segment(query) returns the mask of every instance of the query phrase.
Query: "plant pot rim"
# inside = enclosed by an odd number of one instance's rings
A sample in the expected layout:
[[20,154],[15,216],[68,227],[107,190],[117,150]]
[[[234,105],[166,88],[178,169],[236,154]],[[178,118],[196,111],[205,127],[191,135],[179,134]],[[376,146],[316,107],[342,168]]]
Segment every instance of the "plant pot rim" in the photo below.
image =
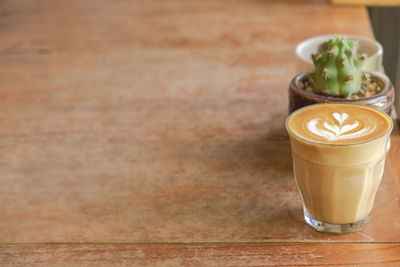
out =
[[295,51],[297,56],[308,63],[313,65],[311,58],[305,57],[302,51],[307,47],[311,46],[317,42],[318,45],[328,40],[333,37],[345,37],[353,41],[359,41],[367,43],[373,46],[377,50],[372,53],[368,55],[368,58],[374,58],[382,57],[383,53],[383,48],[381,44],[377,40],[363,36],[354,34],[324,34],[313,36],[300,42],[296,47]]
[[374,100],[378,100],[385,97],[388,91],[392,90],[393,86],[390,81],[388,77],[384,74],[379,72],[367,72],[373,77],[382,81],[384,85],[383,90],[379,93],[375,95],[369,97],[365,97],[357,99],[349,99],[331,96],[321,95],[306,91],[299,86],[299,82],[307,76],[307,72],[303,72],[296,75],[292,80],[290,85],[291,89],[295,91],[296,93],[301,94],[313,99],[322,101],[327,102],[327,101],[331,102],[335,102],[356,103],[362,101]]

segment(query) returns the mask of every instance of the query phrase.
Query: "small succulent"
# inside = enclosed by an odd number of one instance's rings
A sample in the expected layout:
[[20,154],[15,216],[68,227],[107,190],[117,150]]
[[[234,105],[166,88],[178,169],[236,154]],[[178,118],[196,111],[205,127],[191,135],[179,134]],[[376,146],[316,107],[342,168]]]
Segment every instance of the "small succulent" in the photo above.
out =
[[358,44],[344,37],[333,37],[328,41],[320,45],[317,53],[312,55],[312,59],[315,66],[315,70],[309,74],[313,87],[314,93],[335,96],[344,96],[346,97],[356,93],[361,90],[362,81],[367,79],[367,75],[362,72],[362,66],[365,59],[364,55],[359,56],[357,52]]

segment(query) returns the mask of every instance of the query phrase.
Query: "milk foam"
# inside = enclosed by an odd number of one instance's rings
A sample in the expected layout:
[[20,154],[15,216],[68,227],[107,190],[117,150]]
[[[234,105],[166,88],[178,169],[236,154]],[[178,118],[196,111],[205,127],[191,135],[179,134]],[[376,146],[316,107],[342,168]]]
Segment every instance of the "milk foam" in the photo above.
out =
[[306,107],[290,115],[286,123],[290,139],[295,179],[301,193],[304,206],[310,216],[319,221],[332,224],[348,224],[364,220],[371,212],[377,190],[383,174],[385,165],[386,147],[393,124],[389,116],[382,112],[363,106],[343,104],[319,104]]
[[319,104],[306,107],[290,115],[287,121],[287,129],[296,136],[310,141],[331,144],[356,144],[377,139],[391,132],[392,124],[392,120],[384,113],[368,107],[358,105],[340,104]]
[[[363,127],[357,131],[351,132],[353,130],[360,124],[357,120],[353,123],[345,124],[344,123],[349,116],[345,111],[340,114],[338,112],[334,112],[332,115],[335,120],[335,124],[331,124],[330,122],[323,118],[315,118],[310,120],[307,124],[307,129],[314,134],[325,138],[330,141],[340,140],[345,139],[352,139],[362,137],[367,135],[373,132],[376,128],[376,123],[371,127],[369,126]],[[324,129],[318,126],[321,125],[320,120],[324,121],[322,124]]]

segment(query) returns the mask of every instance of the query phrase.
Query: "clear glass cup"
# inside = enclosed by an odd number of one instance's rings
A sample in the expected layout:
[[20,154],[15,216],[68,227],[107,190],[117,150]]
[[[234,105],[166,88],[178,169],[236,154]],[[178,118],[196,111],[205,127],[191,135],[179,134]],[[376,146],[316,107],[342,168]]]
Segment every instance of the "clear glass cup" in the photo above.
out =
[[[386,113],[376,110],[389,120],[389,130],[378,138],[359,143],[339,144],[327,144],[302,138],[289,128],[289,120],[294,117],[301,111],[309,109],[312,113],[311,107],[325,104],[318,104],[303,108],[291,114],[286,121],[286,128],[289,134],[293,161],[294,177],[303,201],[304,216],[306,223],[317,231],[340,234],[360,230],[370,218],[370,214],[373,208],[374,199],[383,175],[390,134],[393,127],[393,121]],[[351,105],[362,108],[366,107]]]

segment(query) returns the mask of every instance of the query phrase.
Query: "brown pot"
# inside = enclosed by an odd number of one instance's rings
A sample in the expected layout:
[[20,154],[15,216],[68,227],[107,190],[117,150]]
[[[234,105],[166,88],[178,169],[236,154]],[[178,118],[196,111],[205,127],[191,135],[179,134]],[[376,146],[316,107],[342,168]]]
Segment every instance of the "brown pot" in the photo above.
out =
[[383,91],[376,95],[370,97],[357,99],[347,99],[336,97],[327,96],[315,94],[304,90],[300,88],[299,83],[307,80],[307,74],[303,72],[294,77],[289,87],[289,114],[298,109],[305,106],[313,104],[322,103],[343,103],[364,105],[367,106],[382,110],[391,115],[394,98],[394,88],[390,81],[386,76],[382,74],[377,72],[369,73],[373,79],[375,79],[384,86]]

